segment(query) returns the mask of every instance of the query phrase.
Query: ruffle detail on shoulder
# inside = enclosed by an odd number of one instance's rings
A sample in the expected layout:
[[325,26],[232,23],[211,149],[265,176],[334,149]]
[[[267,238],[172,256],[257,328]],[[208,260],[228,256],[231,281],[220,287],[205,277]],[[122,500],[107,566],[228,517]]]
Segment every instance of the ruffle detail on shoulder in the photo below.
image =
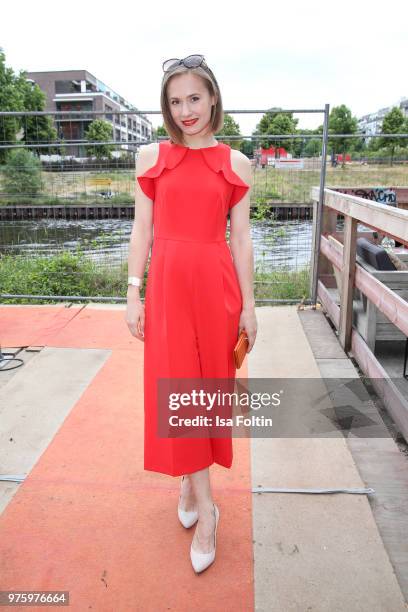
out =
[[205,149],[200,149],[208,166],[216,172],[221,172],[226,180],[234,186],[229,205],[230,208],[239,202],[251,187],[241,179],[238,174],[233,171],[231,164],[230,154],[231,148],[223,143],[220,143],[217,147]]
[[154,179],[160,176],[165,169],[172,169],[178,165],[184,157],[187,151],[185,148],[172,146],[169,140],[159,142],[159,154],[156,164],[141,175],[136,177],[140,186],[147,197],[154,201],[155,197],[155,184]]

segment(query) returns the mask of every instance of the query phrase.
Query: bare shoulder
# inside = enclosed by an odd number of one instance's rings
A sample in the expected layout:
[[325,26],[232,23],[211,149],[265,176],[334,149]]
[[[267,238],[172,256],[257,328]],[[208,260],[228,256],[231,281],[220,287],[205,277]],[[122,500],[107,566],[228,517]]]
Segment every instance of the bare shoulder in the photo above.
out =
[[143,174],[157,163],[159,154],[159,143],[149,143],[151,144],[141,146],[139,150],[136,162],[136,176]]
[[234,172],[246,183],[250,183],[252,174],[251,169],[251,163],[247,156],[240,151],[236,149],[231,148],[231,166]]

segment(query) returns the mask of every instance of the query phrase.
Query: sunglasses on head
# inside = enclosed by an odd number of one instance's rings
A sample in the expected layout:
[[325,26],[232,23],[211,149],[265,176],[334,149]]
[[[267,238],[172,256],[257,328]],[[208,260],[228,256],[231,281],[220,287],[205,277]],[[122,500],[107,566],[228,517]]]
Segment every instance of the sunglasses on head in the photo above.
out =
[[188,68],[194,68],[203,65],[207,67],[204,56],[203,55],[193,54],[195,55],[190,55],[183,59],[173,58],[166,60],[163,64],[163,71],[166,72],[180,65],[183,65]]

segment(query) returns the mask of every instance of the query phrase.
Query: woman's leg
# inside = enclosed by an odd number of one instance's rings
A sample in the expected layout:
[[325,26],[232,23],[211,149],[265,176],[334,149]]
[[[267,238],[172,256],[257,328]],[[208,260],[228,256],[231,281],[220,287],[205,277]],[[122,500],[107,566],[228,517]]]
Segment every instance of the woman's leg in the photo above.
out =
[[180,493],[181,497],[179,505],[181,510],[186,511],[191,511],[196,510],[197,506],[196,500],[189,473],[182,477],[181,482],[181,488]]
[[209,467],[189,475],[195,497],[198,511],[198,520],[194,536],[192,542],[193,549],[203,553],[207,553],[214,550],[214,542],[215,518],[214,509],[209,476]]

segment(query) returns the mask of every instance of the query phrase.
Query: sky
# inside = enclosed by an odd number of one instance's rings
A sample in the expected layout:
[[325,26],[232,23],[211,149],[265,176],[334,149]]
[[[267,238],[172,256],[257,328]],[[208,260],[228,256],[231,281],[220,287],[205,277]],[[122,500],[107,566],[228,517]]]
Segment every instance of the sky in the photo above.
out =
[[[16,72],[21,70],[34,71],[86,69],[141,110],[158,110],[163,61],[169,58],[182,58],[194,53],[203,54],[219,83],[225,110],[265,110],[274,106],[289,109],[323,109],[327,102],[331,107],[346,104],[357,118],[387,106],[397,105],[408,93],[406,63],[408,40],[408,2],[404,0],[373,1],[343,0],[336,3],[319,0],[259,1],[241,3],[209,0],[195,3],[171,0],[150,2],[89,2],[74,0],[61,4],[45,0],[40,3],[27,2],[6,3],[1,7],[0,44],[6,55],[6,64]],[[251,135],[263,114],[237,114],[233,115],[242,135]],[[323,123],[323,114],[294,114],[299,119],[298,128],[312,129]],[[155,128],[162,123],[160,115],[147,115]]]

